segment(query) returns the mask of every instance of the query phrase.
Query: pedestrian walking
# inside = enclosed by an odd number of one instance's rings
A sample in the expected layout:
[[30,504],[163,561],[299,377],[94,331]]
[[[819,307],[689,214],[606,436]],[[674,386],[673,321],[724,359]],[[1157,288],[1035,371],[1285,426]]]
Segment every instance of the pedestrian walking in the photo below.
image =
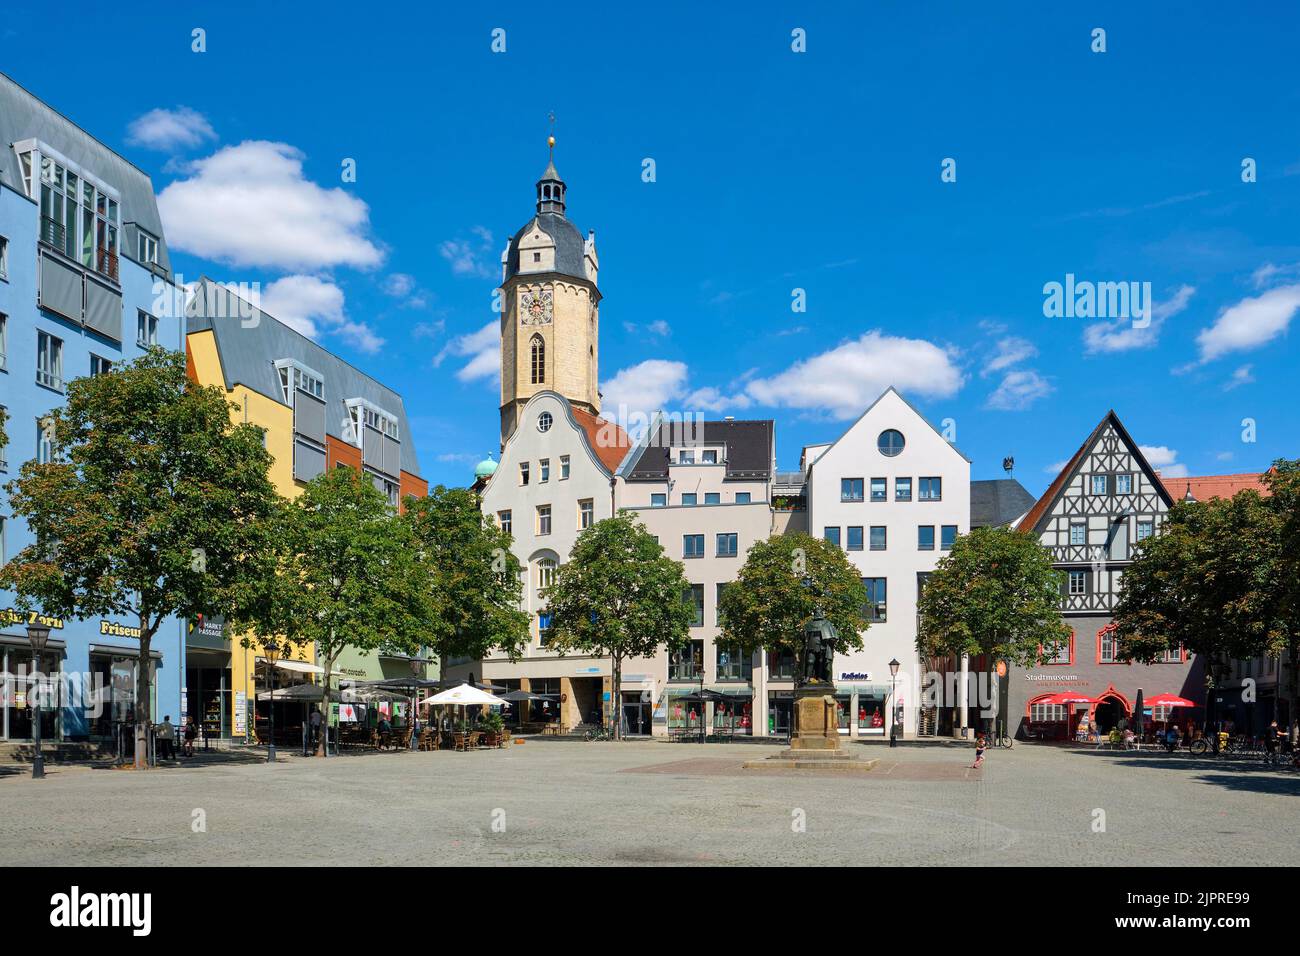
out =
[[186,717],[186,724],[184,730],[184,747],[183,754],[187,757],[194,757],[194,742],[198,734],[198,729],[194,717],[191,715]]
[[170,719],[170,715],[165,715],[164,720],[157,729],[156,736],[159,748],[159,758],[170,760],[175,758],[174,744],[175,738],[175,728]]
[[981,769],[987,747],[987,741],[982,733],[977,736],[976,743],[976,752],[975,761],[970,769]]

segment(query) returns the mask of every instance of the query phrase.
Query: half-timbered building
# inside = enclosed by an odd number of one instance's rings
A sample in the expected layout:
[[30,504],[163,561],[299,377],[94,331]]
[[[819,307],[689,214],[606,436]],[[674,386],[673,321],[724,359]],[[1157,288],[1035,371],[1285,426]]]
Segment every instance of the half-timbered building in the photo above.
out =
[[[1084,721],[1103,734],[1131,717],[1139,688],[1147,697],[1168,692],[1200,702],[1203,695],[1200,667],[1185,650],[1171,651],[1163,661],[1148,666],[1121,661],[1112,621],[1125,569],[1131,564],[1136,544],[1158,532],[1173,499],[1113,410],[1108,413],[1080,446],[1042,496],[1016,526],[1035,535],[1052,556],[1054,566],[1064,574],[1060,609],[1073,634],[1068,645],[1036,667],[1010,674],[1008,727],[1058,737],[1073,736]],[[1096,701],[1091,704],[1054,704],[1053,697],[1067,691]],[[1173,716],[1181,722],[1195,716],[1185,708]]]

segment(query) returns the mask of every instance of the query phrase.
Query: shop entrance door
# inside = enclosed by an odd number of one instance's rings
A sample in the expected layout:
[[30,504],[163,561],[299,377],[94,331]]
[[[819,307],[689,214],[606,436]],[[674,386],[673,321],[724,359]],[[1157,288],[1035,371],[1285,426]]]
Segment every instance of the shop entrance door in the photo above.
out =
[[652,732],[651,725],[651,704],[643,698],[643,693],[639,691],[633,692],[624,691],[623,696],[622,717],[623,723],[622,732],[628,736],[650,736]]
[[1126,712],[1120,700],[1109,696],[1097,704],[1094,712],[1098,731],[1103,736],[1119,726],[1120,721],[1126,716]]

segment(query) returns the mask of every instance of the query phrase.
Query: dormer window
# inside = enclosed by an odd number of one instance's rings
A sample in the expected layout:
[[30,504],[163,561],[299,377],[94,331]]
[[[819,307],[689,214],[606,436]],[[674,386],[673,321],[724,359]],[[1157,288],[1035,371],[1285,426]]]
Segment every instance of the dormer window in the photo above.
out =
[[156,265],[158,261],[158,240],[143,230],[138,231],[137,255],[140,262],[147,265]]
[[13,144],[20,160],[24,188],[29,198],[38,203],[40,210],[39,240],[44,245],[116,282],[118,278],[119,233],[121,216],[118,192],[48,146],[34,139]]
[[276,362],[284,404],[292,406],[293,402],[294,390],[301,390],[324,402],[323,375],[291,359],[284,359]]

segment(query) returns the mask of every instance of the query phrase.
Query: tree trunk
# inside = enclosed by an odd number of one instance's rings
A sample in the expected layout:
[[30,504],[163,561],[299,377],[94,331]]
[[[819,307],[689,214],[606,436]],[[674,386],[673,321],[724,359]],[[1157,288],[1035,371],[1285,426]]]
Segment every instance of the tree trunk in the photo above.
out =
[[611,708],[614,725],[614,740],[622,740],[621,725],[621,655],[615,654],[612,658],[612,679]]
[[323,757],[327,756],[327,745],[329,729],[331,678],[333,665],[339,652],[335,650],[334,654],[327,654],[325,660],[325,668],[322,703],[322,714],[320,739],[316,746],[315,756]]
[[151,707],[150,651],[153,632],[145,626],[146,615],[142,613],[140,617],[140,629],[138,667],[135,692],[135,722],[134,731],[135,743],[133,765],[136,770],[148,769],[148,750]]

